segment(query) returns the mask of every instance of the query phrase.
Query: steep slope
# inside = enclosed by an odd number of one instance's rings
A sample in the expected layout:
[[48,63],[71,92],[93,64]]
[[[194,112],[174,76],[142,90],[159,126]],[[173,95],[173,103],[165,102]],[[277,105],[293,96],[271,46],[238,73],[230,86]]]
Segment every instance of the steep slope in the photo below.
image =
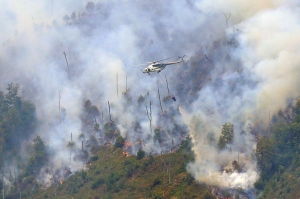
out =
[[111,146],[109,147],[101,147],[91,159],[95,161],[90,162],[89,166],[65,180],[57,181],[58,182],[45,190],[39,190],[32,195],[24,196],[22,198],[57,198],[61,199],[68,198],[86,199],[103,198],[175,198],[195,198],[204,199],[215,198],[205,184],[197,184],[192,177],[185,169],[187,163],[193,159],[192,154],[187,152],[182,148],[177,152],[158,156],[150,155],[137,161],[137,156],[128,156],[124,155],[122,150]]

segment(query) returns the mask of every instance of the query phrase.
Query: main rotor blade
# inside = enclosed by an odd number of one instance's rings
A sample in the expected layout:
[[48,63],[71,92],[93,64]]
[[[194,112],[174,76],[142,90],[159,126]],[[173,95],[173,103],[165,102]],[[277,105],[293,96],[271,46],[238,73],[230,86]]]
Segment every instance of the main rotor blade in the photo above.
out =
[[155,63],[169,59],[174,57],[175,56],[167,58],[161,60],[150,62],[147,63]]
[[134,66],[139,66],[146,65],[150,65],[146,63],[145,64],[141,64],[133,65]]

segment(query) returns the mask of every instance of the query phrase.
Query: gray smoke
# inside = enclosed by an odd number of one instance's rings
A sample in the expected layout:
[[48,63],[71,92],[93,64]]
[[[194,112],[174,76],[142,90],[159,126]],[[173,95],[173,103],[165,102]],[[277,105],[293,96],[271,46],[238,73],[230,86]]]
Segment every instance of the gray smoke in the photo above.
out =
[[[193,143],[193,149],[196,155],[195,162],[189,164],[188,169],[198,181],[225,187],[234,187],[251,188],[258,177],[254,153],[256,145],[256,140],[249,127],[259,123],[267,128],[269,116],[286,107],[287,101],[298,97],[299,71],[299,5],[296,1],[253,1],[198,1],[194,0],[180,1],[97,1],[93,10],[85,10],[86,1],[68,1],[60,2],[52,1],[26,2],[21,0],[14,2],[0,2],[2,8],[0,24],[1,29],[0,70],[0,82],[3,87],[11,82],[19,83],[22,87],[22,96],[33,101],[36,105],[39,122],[38,133],[51,149],[51,166],[56,170],[68,164],[73,172],[83,168],[82,160],[69,163],[70,149],[66,146],[72,133],[76,149],[80,149],[82,140],[87,146],[91,135],[101,144],[111,140],[104,141],[104,124],[100,124],[100,132],[83,129],[82,117],[84,101],[88,99],[104,114],[104,123],[109,122],[107,101],[110,101],[112,117],[120,132],[131,145],[130,153],[135,153],[141,147],[148,153],[169,152],[174,146],[178,146],[185,135],[187,129]],[[142,66],[135,65],[175,56],[173,60],[185,54],[187,58],[185,63],[169,66],[159,74],[146,75],[141,73]],[[235,134],[234,142],[220,153],[215,144],[209,142],[208,136],[218,140],[224,122],[233,122]],[[225,173],[224,168],[229,167],[232,161],[239,159],[243,172]],[[166,87],[164,75],[168,77],[171,94],[176,96],[177,102],[171,102]],[[152,101],[152,133],[150,129],[146,109]],[[160,88],[165,116],[161,115],[156,86]],[[61,122],[59,111],[59,92],[61,97],[60,104],[67,113]],[[101,114],[95,118],[99,123],[102,119]],[[225,16],[230,16],[227,27]],[[160,132],[158,140],[153,138],[158,135],[155,130]],[[138,100],[141,95],[144,99],[139,104]],[[69,70],[63,53],[66,53]],[[118,94],[116,82],[118,74]],[[77,15],[72,19],[73,11]],[[126,93],[126,75],[128,88]]]

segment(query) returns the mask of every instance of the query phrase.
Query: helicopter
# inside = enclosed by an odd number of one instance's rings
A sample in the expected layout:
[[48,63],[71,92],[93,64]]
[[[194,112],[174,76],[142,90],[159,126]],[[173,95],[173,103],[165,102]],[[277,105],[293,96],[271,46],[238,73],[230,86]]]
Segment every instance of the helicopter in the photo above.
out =
[[143,73],[148,73],[149,76],[150,74],[150,72],[155,72],[159,73],[164,69],[165,69],[166,66],[169,65],[180,63],[182,62],[184,57],[185,57],[185,55],[181,57],[178,57],[181,59],[178,61],[173,62],[159,63],[160,62],[164,60],[170,59],[172,57],[164,59],[158,61],[150,62],[150,66],[149,64],[143,71]]

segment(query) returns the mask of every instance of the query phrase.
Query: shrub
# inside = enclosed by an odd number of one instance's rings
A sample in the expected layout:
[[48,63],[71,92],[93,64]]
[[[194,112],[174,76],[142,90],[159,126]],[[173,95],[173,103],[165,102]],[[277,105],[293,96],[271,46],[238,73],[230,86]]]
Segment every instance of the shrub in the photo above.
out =
[[156,186],[160,184],[161,184],[161,180],[157,177],[156,177],[153,182],[151,186],[149,187],[152,189]]
[[125,140],[122,136],[118,136],[116,139],[115,146],[117,148],[123,148]]
[[139,160],[143,158],[144,158],[145,154],[145,151],[141,150],[140,149],[137,153],[137,160]]
[[262,180],[260,179],[254,183],[254,187],[259,190],[263,190],[265,185],[264,184]]
[[105,179],[99,178],[94,182],[93,182],[91,187],[92,189],[96,189],[97,188],[103,184],[104,184],[105,181],[103,180]]
[[96,161],[100,158],[96,155],[91,157],[91,161]]
[[185,178],[185,182],[189,185],[191,185],[191,184],[194,180],[194,179],[191,174],[190,175],[189,172]]

